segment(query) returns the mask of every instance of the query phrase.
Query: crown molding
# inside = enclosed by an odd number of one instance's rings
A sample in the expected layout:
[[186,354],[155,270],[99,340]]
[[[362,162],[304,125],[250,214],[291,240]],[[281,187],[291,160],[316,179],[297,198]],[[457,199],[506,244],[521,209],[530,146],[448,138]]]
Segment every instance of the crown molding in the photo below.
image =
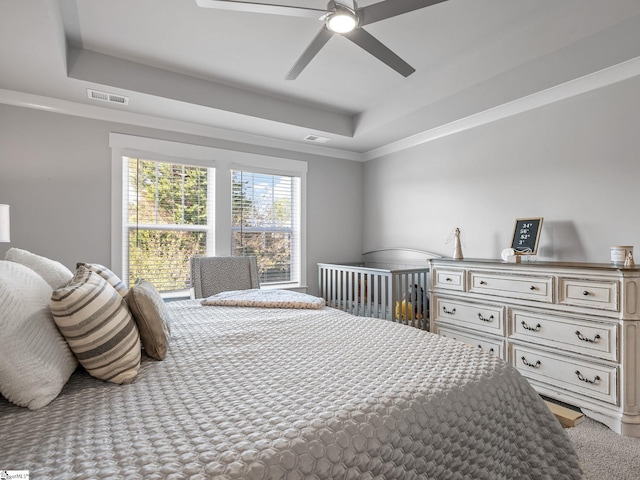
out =
[[306,144],[264,136],[166,118],[91,105],[6,89],[0,89],[0,103],[4,104],[103,121],[200,136],[255,146],[286,151],[295,154],[304,154],[362,162],[364,157],[361,153],[321,146]]
[[370,150],[364,153],[364,162],[406,150],[431,141],[493,122],[550,104],[594,90],[608,86],[640,75],[640,57],[633,59],[535,93],[481,112],[420,133],[375,149]]
[[200,136],[288,152],[289,155],[302,154],[364,162],[396,153],[451,135],[557,102],[594,90],[608,86],[640,75],[640,56],[619,64],[492,108],[383,146],[369,150],[363,153],[314,145],[310,145],[258,135],[154,116],[122,111],[10,90],[0,89],[0,103],[104,121],[133,125],[167,131]]

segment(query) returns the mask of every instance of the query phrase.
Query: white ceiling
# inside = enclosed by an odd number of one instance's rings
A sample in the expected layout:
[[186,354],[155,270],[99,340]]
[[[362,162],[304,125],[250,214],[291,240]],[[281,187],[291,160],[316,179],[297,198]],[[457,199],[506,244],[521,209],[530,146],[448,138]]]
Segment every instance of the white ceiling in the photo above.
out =
[[[293,149],[324,149],[347,158],[361,159],[448,126],[456,127],[484,112],[500,115],[500,109],[531,108],[541,103],[640,74],[640,0],[452,0],[368,25],[365,29],[415,68],[416,72],[406,79],[346,39],[335,35],[294,82],[283,78],[322,26],[320,21],[305,18],[199,8],[194,0],[0,0],[0,102],[234,139],[284,146]],[[129,97],[129,105],[113,105],[88,99],[87,87]],[[327,0],[274,0],[265,2],[325,9]],[[309,133],[331,139],[322,146],[310,145],[302,139]],[[379,0],[360,0],[361,7]]]

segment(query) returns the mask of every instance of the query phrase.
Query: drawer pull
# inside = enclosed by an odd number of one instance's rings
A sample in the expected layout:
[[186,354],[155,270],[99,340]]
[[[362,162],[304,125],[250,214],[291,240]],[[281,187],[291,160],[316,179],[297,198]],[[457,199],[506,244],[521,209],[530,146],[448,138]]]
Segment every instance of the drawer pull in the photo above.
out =
[[532,291],[536,290],[536,287],[533,285],[532,285],[528,288]]
[[[494,354],[495,351],[493,347],[488,350],[487,349],[487,353],[492,354]],[[482,345],[477,345],[478,348],[481,349],[483,348]]]
[[596,375],[593,380],[591,380],[583,376],[580,372],[577,369],[575,373],[580,381],[591,384],[595,384],[599,382],[601,378],[597,375]]
[[486,322],[491,322],[494,320],[494,316],[492,314],[489,318],[483,317],[482,313],[478,313],[478,317],[481,321]]
[[601,337],[599,334],[596,334],[593,339],[584,336],[579,332],[581,331],[576,331],[575,333],[579,340],[586,342],[593,343],[597,343],[598,341]]
[[589,291],[586,291],[586,290],[582,292],[583,296],[588,296],[590,295]]
[[479,284],[481,285],[485,285],[487,284],[484,280],[480,280]]
[[456,311],[456,309],[454,308],[451,310],[447,310],[446,306],[443,306],[443,312],[446,314],[451,315],[455,315]]
[[447,282],[451,282],[452,280],[452,279],[448,277],[444,280]]
[[536,331],[536,332],[540,330],[541,326],[539,323],[534,327],[530,327],[529,324],[528,326],[524,320],[521,323],[524,329],[531,331]]
[[529,363],[523,355],[521,358],[521,359],[523,363],[527,366],[534,368],[539,368],[541,364],[542,363],[538,360],[535,364]]

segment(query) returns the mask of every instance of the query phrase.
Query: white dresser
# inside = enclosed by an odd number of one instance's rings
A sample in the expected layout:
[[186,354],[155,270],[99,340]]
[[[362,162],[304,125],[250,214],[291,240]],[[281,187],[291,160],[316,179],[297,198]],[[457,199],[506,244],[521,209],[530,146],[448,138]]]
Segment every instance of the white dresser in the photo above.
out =
[[431,331],[474,345],[502,358],[514,365],[541,394],[581,408],[584,413],[624,435],[640,437],[640,268],[619,268],[606,264],[539,262],[516,264],[490,260],[468,260],[432,259],[431,264]]

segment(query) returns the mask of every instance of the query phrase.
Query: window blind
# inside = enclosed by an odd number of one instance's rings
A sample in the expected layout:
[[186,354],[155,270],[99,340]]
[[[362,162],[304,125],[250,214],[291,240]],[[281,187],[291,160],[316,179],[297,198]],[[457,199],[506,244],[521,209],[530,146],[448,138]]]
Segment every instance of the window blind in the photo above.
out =
[[213,210],[211,204],[213,200],[209,194],[209,168],[126,157],[124,164],[124,174],[123,250],[125,257],[123,264],[123,279],[130,285],[143,278],[151,282],[161,292],[184,290],[190,288],[190,257],[197,255],[206,255],[207,237],[210,233],[208,212]]
[[232,170],[232,255],[257,256],[261,284],[270,284],[299,282],[300,228],[300,179],[294,176],[276,175],[246,171]]

